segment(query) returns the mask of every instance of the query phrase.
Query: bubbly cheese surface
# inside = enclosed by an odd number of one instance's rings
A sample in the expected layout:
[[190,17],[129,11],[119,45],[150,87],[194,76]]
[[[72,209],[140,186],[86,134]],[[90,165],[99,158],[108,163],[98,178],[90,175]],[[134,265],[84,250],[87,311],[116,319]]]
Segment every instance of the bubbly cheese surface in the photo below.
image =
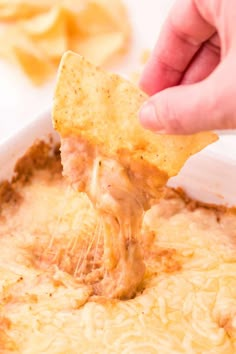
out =
[[69,188],[59,172],[54,173],[49,169],[36,171],[30,181],[21,186],[16,187],[17,198],[10,197],[0,204],[0,353],[49,354],[107,353],[128,354],[161,354],[193,353],[232,354],[236,352],[236,216],[233,212],[208,208],[187,202],[178,194],[167,189],[165,195],[145,216],[142,231],[142,248],[146,271],[142,288],[135,298],[126,301],[114,300],[91,296],[92,292],[89,279],[83,284],[77,276],[82,271],[85,276],[98,276],[100,252],[103,247],[97,214],[85,194],[76,192]]

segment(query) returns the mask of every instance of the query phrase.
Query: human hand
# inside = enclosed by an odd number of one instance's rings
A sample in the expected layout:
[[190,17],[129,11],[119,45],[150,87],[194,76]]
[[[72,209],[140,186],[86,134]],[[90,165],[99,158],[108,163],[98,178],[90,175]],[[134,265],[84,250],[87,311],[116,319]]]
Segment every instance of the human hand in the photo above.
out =
[[140,122],[146,128],[156,132],[163,132],[173,134],[188,134],[206,130],[236,128],[236,8],[235,0],[178,0],[172,9],[163,28],[159,39],[142,75],[140,84],[143,90],[152,95],[140,110]]

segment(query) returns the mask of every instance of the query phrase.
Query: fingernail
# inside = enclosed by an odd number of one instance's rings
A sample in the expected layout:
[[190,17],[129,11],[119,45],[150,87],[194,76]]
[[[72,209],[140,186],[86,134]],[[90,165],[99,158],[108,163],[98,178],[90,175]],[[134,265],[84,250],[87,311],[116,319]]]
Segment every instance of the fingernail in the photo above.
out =
[[156,132],[160,130],[163,130],[164,127],[163,126],[160,122],[156,113],[156,109],[154,104],[150,102],[148,102],[144,104],[140,110],[139,115],[140,122],[144,127],[145,128],[152,130]]

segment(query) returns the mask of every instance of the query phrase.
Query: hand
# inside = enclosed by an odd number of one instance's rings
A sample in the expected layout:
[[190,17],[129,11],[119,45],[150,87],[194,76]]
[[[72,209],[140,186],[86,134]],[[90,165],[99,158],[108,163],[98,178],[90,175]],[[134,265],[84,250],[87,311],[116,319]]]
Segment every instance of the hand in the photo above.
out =
[[172,9],[167,19],[155,48],[143,72],[140,84],[143,90],[152,95],[142,108],[140,112],[140,122],[146,128],[156,132],[163,132],[171,134],[187,134],[207,130],[236,128],[236,5],[235,0],[178,0]]

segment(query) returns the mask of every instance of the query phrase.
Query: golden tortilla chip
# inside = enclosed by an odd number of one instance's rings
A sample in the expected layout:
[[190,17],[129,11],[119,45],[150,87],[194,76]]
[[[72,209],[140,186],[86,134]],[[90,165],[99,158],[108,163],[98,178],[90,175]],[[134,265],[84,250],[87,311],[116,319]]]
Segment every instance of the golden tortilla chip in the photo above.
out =
[[54,27],[62,21],[60,20],[64,20],[63,15],[63,9],[60,7],[56,6],[51,8],[49,12],[48,10],[46,13],[35,16],[32,18],[21,22],[21,26],[26,32],[27,33],[33,36],[35,36],[35,38],[43,36],[46,34],[51,32]]
[[7,42],[5,41],[4,34],[0,39],[0,55],[5,58],[10,62],[17,65],[35,84],[42,84],[51,74],[53,69],[52,64],[41,52],[36,46],[34,46],[32,41],[24,35],[20,30],[10,29],[7,33]]
[[70,49],[74,51],[87,58],[90,62],[96,65],[102,65],[108,61],[115,53],[121,52],[124,41],[123,33],[119,32],[112,33],[103,33],[85,38],[80,40],[76,38],[70,41]]
[[67,20],[64,8],[57,7],[53,7],[50,11],[44,14],[37,16],[32,19],[23,22],[21,25],[22,30],[25,32],[25,35],[32,39],[32,40],[41,52],[52,59],[61,58],[62,54],[68,49],[67,28]]
[[47,11],[52,5],[57,3],[57,0],[39,0],[41,1],[33,0],[0,0],[0,19],[3,20],[15,20],[29,18],[33,17],[33,16],[43,12]]
[[176,175],[189,157],[202,149],[209,144],[217,140],[217,136],[210,132],[205,132],[186,136],[158,135],[146,130],[138,122],[138,111],[147,98],[146,94],[126,80],[114,74],[107,73],[89,63],[82,57],[71,52],[67,52],[63,57],[60,66],[54,101],[53,116],[54,127],[63,137],[77,135],[83,138],[89,143],[98,148],[102,154],[118,159],[121,152],[126,154],[136,161],[145,161],[151,166],[155,166],[167,173],[169,177]]
[[106,9],[106,11],[112,19],[113,23],[116,25],[119,30],[128,35],[130,32],[130,24],[128,20],[127,11],[127,10],[122,1],[118,0],[111,0],[113,1],[107,0],[96,0],[97,5],[101,6],[102,8]]
[[124,6],[120,0],[89,0],[84,8],[84,10],[79,13],[78,18],[78,27],[81,33],[85,35],[96,35],[100,33],[121,31],[123,33],[128,35],[130,31],[130,27],[128,19],[126,10]]
[[[61,57],[65,51],[72,50],[87,57],[93,62],[98,65],[104,64],[116,54],[122,54],[127,49],[130,30],[129,22],[125,8],[120,0],[45,0],[41,1],[27,0],[9,0],[11,1],[0,0],[0,20],[12,20],[9,23],[4,25],[3,34],[0,40],[4,48],[0,48],[0,54],[6,58],[10,58],[19,65],[34,83],[42,83],[47,78],[55,73]],[[37,52],[36,58],[45,63],[44,75],[41,75],[43,68],[38,72],[34,72],[38,66],[33,64],[32,54]],[[24,61],[20,60],[19,53],[24,54]],[[32,67],[28,68],[24,66],[32,63]],[[22,42],[27,42],[27,44],[22,46]],[[41,80],[34,79],[41,76]],[[28,59],[26,53],[30,53]]]

